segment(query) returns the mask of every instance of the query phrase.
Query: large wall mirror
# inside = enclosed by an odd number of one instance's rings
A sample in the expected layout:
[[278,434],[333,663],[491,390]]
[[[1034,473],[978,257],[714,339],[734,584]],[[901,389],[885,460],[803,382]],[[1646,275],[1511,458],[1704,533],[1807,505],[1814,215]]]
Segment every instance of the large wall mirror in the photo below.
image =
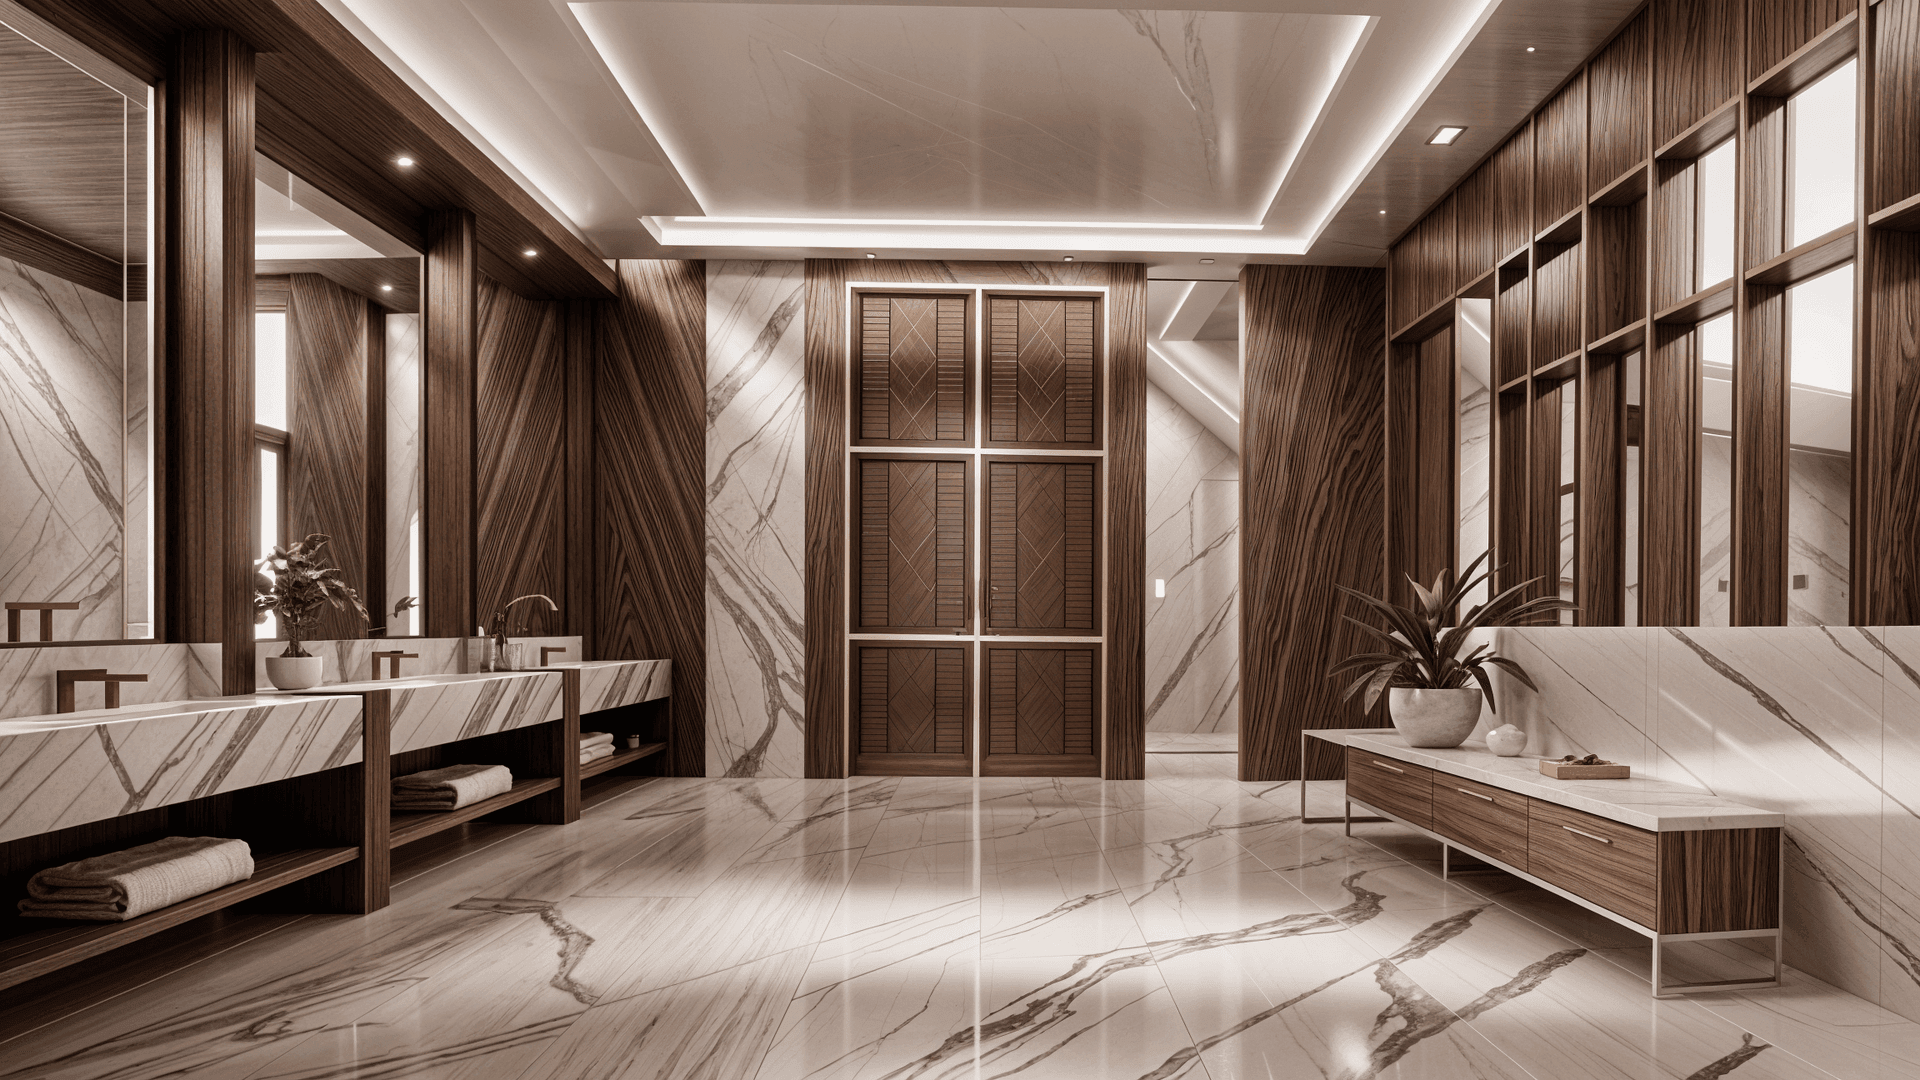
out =
[[[255,472],[255,549],[262,554],[281,544],[317,533],[331,537],[331,557],[370,608],[371,625],[343,612],[327,611],[311,635],[317,639],[357,638],[367,634],[414,635],[421,631],[421,557],[421,369],[419,343],[419,259],[416,253],[268,158],[256,157]],[[255,631],[263,640],[281,636],[271,618]]]
[[150,387],[153,379],[147,263],[151,247],[151,89],[66,43],[0,22],[0,229],[0,443],[7,457],[0,502],[0,601],[29,607],[15,611],[22,638],[36,640],[44,624],[58,641],[145,639],[154,635]]

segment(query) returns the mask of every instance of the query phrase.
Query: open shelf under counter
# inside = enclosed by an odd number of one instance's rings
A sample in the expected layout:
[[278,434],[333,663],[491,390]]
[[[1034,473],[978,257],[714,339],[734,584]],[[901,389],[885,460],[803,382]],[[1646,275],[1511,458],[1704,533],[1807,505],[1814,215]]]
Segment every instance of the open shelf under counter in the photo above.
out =
[[516,781],[511,789],[499,795],[449,811],[395,812],[390,816],[389,847],[397,847],[466,823],[532,798],[558,789],[563,781],[558,777],[536,777]]
[[611,755],[580,766],[580,775],[583,780],[595,776],[626,766],[664,752],[667,748],[667,744],[662,742],[644,744],[634,749],[621,748]]
[[0,988],[13,986],[224,908],[356,860],[360,853],[356,847],[330,847],[287,851],[258,859],[252,877],[130,920],[104,923],[47,920],[48,928],[0,940]]

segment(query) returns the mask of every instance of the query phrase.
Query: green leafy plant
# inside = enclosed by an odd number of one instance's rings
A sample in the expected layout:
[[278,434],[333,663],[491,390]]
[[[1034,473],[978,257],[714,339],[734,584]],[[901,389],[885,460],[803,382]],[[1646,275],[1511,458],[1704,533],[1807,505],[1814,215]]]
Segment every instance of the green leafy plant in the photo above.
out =
[[1396,605],[1342,585],[1338,589],[1365,604],[1387,621],[1385,631],[1348,615],[1342,617],[1378,644],[1376,651],[1358,653],[1334,665],[1328,672],[1330,679],[1359,673],[1342,694],[1343,702],[1364,691],[1364,708],[1371,713],[1381,694],[1390,687],[1426,689],[1462,689],[1477,681],[1492,708],[1493,695],[1488,666],[1498,667],[1531,689],[1538,689],[1518,662],[1493,653],[1485,643],[1460,656],[1471,634],[1483,627],[1521,623],[1578,606],[1557,597],[1526,598],[1525,593],[1544,579],[1539,577],[1513,586],[1471,609],[1456,625],[1445,625],[1470,593],[1491,578],[1493,571],[1480,572],[1492,553],[1477,557],[1456,582],[1451,569],[1443,569],[1429,588],[1409,576],[1417,602],[1407,606]]
[[278,617],[280,631],[290,644],[281,655],[291,657],[310,656],[301,645],[326,606],[355,612],[364,622],[370,615],[355,590],[345,583],[340,569],[320,554],[331,538],[317,532],[283,547],[277,546],[256,565],[254,609],[256,624],[264,623],[269,612]]

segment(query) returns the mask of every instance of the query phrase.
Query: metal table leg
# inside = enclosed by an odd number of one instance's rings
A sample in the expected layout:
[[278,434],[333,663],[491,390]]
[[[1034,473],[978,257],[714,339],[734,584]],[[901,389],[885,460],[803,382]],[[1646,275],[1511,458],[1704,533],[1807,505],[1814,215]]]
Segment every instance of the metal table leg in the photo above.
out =
[[1351,815],[1350,803],[1346,807],[1346,812],[1341,816],[1307,817],[1306,756],[1308,736],[1304,727],[1300,735],[1300,750],[1298,770],[1298,781],[1300,789],[1300,821],[1305,824],[1342,823],[1346,825],[1347,835],[1351,835],[1351,823],[1384,822],[1389,820],[1383,817],[1371,816],[1356,818]]

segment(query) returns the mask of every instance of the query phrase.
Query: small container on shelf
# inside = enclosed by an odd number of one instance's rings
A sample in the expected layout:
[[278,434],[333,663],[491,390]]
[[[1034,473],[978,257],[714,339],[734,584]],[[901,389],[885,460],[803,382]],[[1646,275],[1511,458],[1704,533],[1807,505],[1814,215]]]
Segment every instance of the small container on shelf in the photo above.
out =
[[1630,766],[1602,760],[1591,754],[1583,758],[1576,758],[1570,755],[1558,761],[1542,759],[1539,763],[1540,773],[1551,778],[1566,780],[1623,779],[1630,778]]

